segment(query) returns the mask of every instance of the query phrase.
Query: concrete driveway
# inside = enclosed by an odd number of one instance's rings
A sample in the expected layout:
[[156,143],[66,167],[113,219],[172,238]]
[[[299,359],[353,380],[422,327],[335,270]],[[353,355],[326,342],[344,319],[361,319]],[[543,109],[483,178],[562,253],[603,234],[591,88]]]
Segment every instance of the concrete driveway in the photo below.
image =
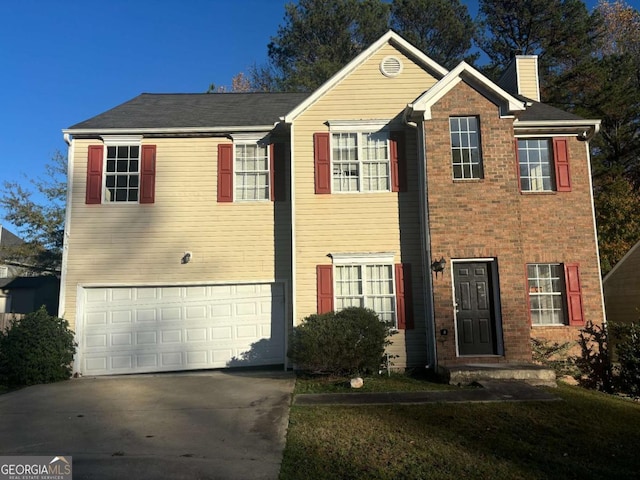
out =
[[0,396],[0,455],[72,455],[74,480],[130,478],[141,479],[277,479],[279,471],[288,421],[290,400],[294,382],[293,376],[284,372],[245,371],[241,372],[211,371],[207,372],[85,378],[47,385],[34,386]]

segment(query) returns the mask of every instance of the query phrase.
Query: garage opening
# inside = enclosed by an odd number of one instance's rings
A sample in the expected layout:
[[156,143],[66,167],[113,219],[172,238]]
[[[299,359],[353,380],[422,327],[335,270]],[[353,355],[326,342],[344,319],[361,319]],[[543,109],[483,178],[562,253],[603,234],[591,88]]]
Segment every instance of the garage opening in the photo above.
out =
[[77,327],[79,372],[85,375],[106,375],[248,366],[258,366],[283,364],[285,356],[285,306],[284,285],[280,283],[244,284],[82,288],[81,310]]

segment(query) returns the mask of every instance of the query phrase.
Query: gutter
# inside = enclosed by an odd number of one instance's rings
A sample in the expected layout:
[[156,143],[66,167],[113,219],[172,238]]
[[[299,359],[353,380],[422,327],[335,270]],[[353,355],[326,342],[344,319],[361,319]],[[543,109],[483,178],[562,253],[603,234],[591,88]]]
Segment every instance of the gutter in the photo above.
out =
[[280,122],[273,123],[275,124],[252,126],[231,126],[209,127],[181,127],[159,128],[107,128],[97,129],[93,128],[81,129],[64,129],[63,132],[65,140],[69,145],[68,139],[70,135],[77,136],[88,136],[93,135],[97,136],[108,135],[137,134],[174,134],[201,134],[205,133],[218,134],[228,134],[231,132],[259,132],[270,131],[277,126]]
[[517,120],[513,122],[515,135],[535,135],[556,133],[573,134],[577,135],[580,140],[587,141],[591,139],[599,132],[601,124],[601,120],[553,120],[531,121],[523,121]]

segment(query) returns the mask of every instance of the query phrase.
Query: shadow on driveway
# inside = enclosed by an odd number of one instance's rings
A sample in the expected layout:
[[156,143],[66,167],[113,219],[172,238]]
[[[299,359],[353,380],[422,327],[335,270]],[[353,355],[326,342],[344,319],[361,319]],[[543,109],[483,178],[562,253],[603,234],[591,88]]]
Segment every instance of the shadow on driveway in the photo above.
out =
[[148,479],[189,479],[202,478],[225,479],[277,479],[284,447],[294,375],[280,371],[233,370],[186,373],[84,378],[54,384],[33,386],[0,396],[0,451],[4,455],[67,455],[73,457],[74,480],[125,478]]

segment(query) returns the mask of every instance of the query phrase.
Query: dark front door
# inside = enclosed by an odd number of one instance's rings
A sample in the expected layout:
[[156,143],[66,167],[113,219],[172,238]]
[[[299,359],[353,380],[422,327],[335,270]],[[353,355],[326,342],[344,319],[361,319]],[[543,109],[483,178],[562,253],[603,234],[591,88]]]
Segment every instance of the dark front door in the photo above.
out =
[[454,262],[454,275],[455,303],[459,355],[486,355],[496,354],[496,340],[495,317],[491,277],[491,262]]

